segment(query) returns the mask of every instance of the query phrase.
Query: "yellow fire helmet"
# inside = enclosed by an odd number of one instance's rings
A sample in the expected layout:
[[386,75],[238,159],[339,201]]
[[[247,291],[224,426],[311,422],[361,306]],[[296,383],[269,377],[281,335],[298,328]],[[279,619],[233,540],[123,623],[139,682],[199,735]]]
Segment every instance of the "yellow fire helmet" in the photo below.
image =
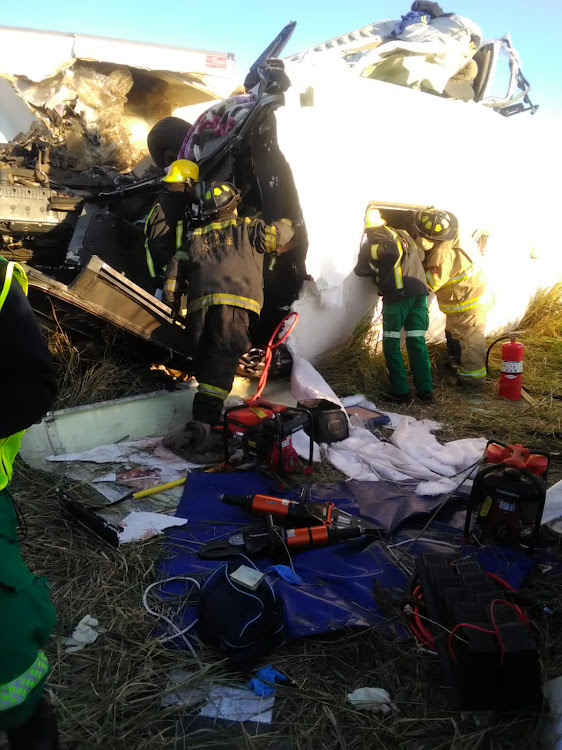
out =
[[189,160],[182,159],[172,162],[167,173],[162,179],[163,182],[172,183],[186,183],[189,179],[197,183],[199,179],[199,168],[197,164]]
[[365,229],[373,228],[377,228],[386,225],[386,221],[382,217],[379,209],[375,208],[372,204],[369,204],[366,210],[365,215]]

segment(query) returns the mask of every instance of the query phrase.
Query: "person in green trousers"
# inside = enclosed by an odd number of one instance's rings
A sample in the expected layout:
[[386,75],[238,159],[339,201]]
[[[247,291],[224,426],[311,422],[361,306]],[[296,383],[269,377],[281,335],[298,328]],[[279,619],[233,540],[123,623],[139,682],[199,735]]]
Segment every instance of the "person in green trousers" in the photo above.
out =
[[49,670],[48,660],[42,649],[55,626],[55,613],[49,597],[49,587],[45,578],[34,576],[22,559],[18,535],[18,513],[8,488],[24,430],[42,417],[52,404],[56,393],[55,373],[48,349],[27,299],[27,278],[21,266],[0,257],[0,350],[2,354],[2,366],[0,370],[0,686],[0,731],[6,732],[11,750],[56,750],[59,746],[56,720],[52,708],[44,697],[44,689]]
[[410,235],[405,231],[389,227],[375,206],[369,204],[365,216],[365,226],[357,264],[354,270],[356,275],[372,277],[383,300],[383,351],[390,381],[390,399],[400,402],[407,402],[411,397],[404,362],[401,351],[401,331],[405,331],[407,352],[418,397],[426,403],[433,399],[433,390],[430,361],[425,339],[429,323],[427,301],[428,289],[422,261],[423,255]]

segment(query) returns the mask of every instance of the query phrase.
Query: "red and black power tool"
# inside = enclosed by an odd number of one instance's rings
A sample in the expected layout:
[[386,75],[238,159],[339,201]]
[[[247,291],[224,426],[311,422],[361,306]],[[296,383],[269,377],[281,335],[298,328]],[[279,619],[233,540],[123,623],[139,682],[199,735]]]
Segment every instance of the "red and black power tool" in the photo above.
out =
[[465,522],[464,535],[468,542],[473,511],[476,511],[477,536],[502,544],[515,547],[526,546],[529,552],[533,551],[540,527],[545,501],[550,453],[524,448],[521,444],[507,445],[494,441],[488,441],[482,463],[473,483]]
[[[312,414],[308,409],[300,407],[291,407],[266,401],[260,397],[266,384],[274,349],[286,340],[298,321],[298,313],[292,312],[281,321],[270,338],[266,349],[264,369],[259,379],[256,395],[245,400],[244,405],[227,408],[223,415],[222,424],[225,446],[225,461],[228,465],[229,445],[234,438],[239,440],[246,455],[252,457],[258,465],[263,465],[281,474],[295,472],[298,467],[298,456],[292,444],[291,436],[306,425],[309,437],[309,453],[307,465],[303,471],[307,474],[313,473],[313,449],[314,439]],[[280,335],[281,330],[290,318],[294,318],[284,334]]]
[[[284,561],[293,552],[336,544],[374,533],[380,536],[381,528],[370,521],[343,511],[330,502],[305,502],[303,495],[299,501],[262,494],[248,495],[221,494],[218,498],[226,504],[236,506],[265,520],[265,526],[246,528],[228,538],[213,540],[202,547],[197,554],[204,559],[229,559],[241,553],[251,557],[267,552],[280,561]],[[304,524],[293,528],[292,524]],[[291,523],[291,529],[284,527]]]

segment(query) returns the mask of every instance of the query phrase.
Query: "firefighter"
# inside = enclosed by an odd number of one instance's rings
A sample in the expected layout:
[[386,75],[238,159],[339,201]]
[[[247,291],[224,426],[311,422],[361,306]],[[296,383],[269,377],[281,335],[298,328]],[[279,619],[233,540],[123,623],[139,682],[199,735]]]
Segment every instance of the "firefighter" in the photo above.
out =
[[411,236],[405,231],[389,227],[377,208],[369,204],[365,216],[365,228],[355,272],[359,276],[372,276],[383,299],[383,351],[390,381],[390,393],[386,395],[399,403],[410,400],[409,386],[401,350],[401,330],[405,330],[407,350],[415,386],[419,397],[422,401],[431,402],[433,390],[430,361],[425,339],[429,323],[427,300],[428,291],[422,262],[423,252],[419,250]]
[[185,235],[192,221],[193,205],[196,200],[195,187],[199,178],[199,168],[195,163],[188,160],[175,160],[170,166],[167,174],[162,179],[162,190],[145,221],[145,245],[146,261],[149,275],[154,281],[154,289],[161,287],[164,274],[168,263],[182,243]]
[[8,487],[24,430],[43,416],[52,404],[56,393],[55,375],[49,352],[26,297],[27,279],[22,267],[0,257],[0,348],[3,358],[0,379],[2,406],[0,410],[0,721],[0,730],[6,731],[11,750],[53,750],[58,747],[56,717],[43,694],[49,667],[43,648],[55,626],[55,613],[49,597],[49,587],[45,578],[35,576],[23,562],[18,537],[18,522],[20,518]]
[[485,283],[482,273],[474,267],[473,259],[459,246],[458,221],[453,214],[433,208],[420,209],[415,213],[414,224],[417,244],[425,251],[424,264],[428,286],[436,295],[440,310],[446,315],[445,331],[449,356],[456,373],[459,385],[467,387],[478,387],[484,385],[486,376],[485,311],[484,301]]
[[261,218],[238,217],[237,207],[241,199],[239,189],[227,182],[211,182],[203,192],[201,207],[202,226],[189,231],[184,243],[176,255],[179,277],[173,278],[171,269],[165,284],[165,293],[177,296],[182,293],[181,278],[187,279],[188,297],[186,327],[187,347],[194,360],[194,374],[199,384],[193,405],[193,419],[184,428],[165,437],[163,444],[194,463],[212,463],[220,459],[221,438],[215,428],[220,420],[224,401],[231,389],[240,356],[252,348],[249,333],[250,316],[260,316],[263,300],[263,271],[264,255],[275,256],[283,251],[293,235],[291,221],[284,219],[267,224]]

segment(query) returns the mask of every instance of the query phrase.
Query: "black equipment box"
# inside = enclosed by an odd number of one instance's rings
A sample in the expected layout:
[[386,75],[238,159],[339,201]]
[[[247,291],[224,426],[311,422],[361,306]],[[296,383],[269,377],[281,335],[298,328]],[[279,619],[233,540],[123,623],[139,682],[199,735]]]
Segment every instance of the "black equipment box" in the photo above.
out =
[[448,704],[452,709],[483,710],[540,709],[542,705],[541,678],[537,646],[531,634],[526,613],[506,598],[510,593],[474,561],[453,563],[446,556],[426,554],[416,559],[416,570],[425,600],[429,622],[423,622],[433,636],[448,690]]

